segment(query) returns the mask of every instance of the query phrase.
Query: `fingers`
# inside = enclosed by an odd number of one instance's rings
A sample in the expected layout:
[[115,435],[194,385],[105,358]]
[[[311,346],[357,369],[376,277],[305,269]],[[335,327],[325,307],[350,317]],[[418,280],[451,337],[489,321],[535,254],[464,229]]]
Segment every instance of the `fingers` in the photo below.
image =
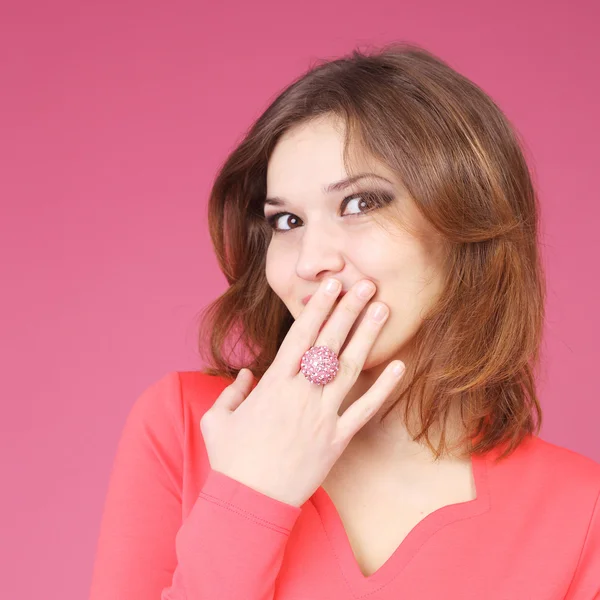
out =
[[254,378],[252,373],[249,369],[243,368],[239,371],[235,380],[225,388],[213,404],[213,407],[220,409],[226,409],[233,412],[241,404],[251,391]]
[[363,280],[357,284],[342,298],[330,317],[324,325],[322,330],[318,335],[315,345],[326,345],[338,354],[346,339],[351,329],[357,321],[357,319],[376,290],[374,283],[367,280]]
[[375,382],[363,396],[348,407],[338,420],[337,425],[336,444],[340,444],[343,449],[352,438],[378,411],[386,400],[393,392],[404,374],[405,366],[401,361],[392,361],[381,374]]
[[[341,281],[332,278],[323,281],[317,291],[310,299],[305,308],[292,325],[281,345],[273,364],[277,366],[277,370],[281,369],[288,375],[292,376],[297,374],[302,356],[306,350],[312,346],[319,333],[321,326],[334,306],[337,297],[341,289]],[[329,282],[336,282],[333,286],[328,288]]]
[[363,367],[367,357],[389,315],[389,309],[385,304],[377,302],[369,306],[364,317],[358,326],[356,331],[350,338],[343,352],[339,357],[340,368],[339,372],[333,381],[326,386],[325,394],[333,399],[333,403],[339,402],[333,407],[337,409],[356,381]]

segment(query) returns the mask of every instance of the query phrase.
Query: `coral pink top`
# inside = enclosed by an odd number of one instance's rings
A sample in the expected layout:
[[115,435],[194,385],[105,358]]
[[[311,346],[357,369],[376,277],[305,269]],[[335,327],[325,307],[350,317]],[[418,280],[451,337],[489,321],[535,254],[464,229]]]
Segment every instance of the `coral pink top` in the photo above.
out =
[[196,372],[171,372],[145,390],[137,399],[127,419],[117,451],[104,510],[91,587],[91,600],[335,600],[367,598],[371,600],[425,599],[496,600],[600,600],[600,464],[584,456],[530,435],[510,457],[495,465],[490,460],[499,450],[472,459],[477,496],[474,500],[441,507],[417,524],[385,563],[371,577],[361,574],[336,508],[322,486],[299,508],[265,495],[210,468],[198,421],[230,381]]

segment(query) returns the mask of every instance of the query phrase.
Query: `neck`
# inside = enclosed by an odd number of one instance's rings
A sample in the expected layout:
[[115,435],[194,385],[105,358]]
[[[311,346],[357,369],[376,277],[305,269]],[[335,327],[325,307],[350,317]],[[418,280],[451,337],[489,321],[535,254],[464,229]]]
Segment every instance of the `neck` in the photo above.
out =
[[[405,419],[405,408],[404,401],[396,405],[383,422],[382,416],[390,406],[396,402],[399,395],[399,389],[396,389],[383,404],[380,409],[351,439],[345,451],[350,456],[367,456],[384,461],[391,460],[396,464],[426,465],[434,463],[435,456],[425,441],[415,441],[410,434]],[[363,371],[343,401],[338,412],[341,416],[349,406],[359,399],[368,391],[385,367],[380,365],[377,369]],[[458,411],[456,408],[448,418],[446,425],[445,440],[450,446],[458,442],[464,431],[464,426],[460,420]],[[430,427],[429,436],[432,446],[437,447],[441,439],[442,432],[439,425]],[[418,432],[417,403],[413,402],[409,416],[413,432]],[[443,458],[450,461],[456,458],[463,459],[446,453]]]

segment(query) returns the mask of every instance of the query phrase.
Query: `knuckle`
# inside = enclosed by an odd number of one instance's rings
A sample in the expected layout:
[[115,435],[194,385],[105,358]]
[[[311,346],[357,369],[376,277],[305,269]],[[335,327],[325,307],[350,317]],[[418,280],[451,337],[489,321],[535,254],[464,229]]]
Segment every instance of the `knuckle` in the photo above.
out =
[[370,404],[368,404],[363,408],[362,413],[362,421],[365,422],[370,421],[372,417],[376,414],[376,407]]
[[341,305],[344,313],[348,315],[354,319],[356,319],[362,310],[362,306],[357,304],[353,302],[346,302]]
[[[328,347],[337,353],[339,351],[340,343],[339,338],[335,338],[331,335],[324,338],[321,338],[314,344],[319,345],[324,345]],[[341,363],[341,358],[340,361]]]
[[337,433],[335,437],[331,443],[331,447],[333,451],[336,455],[341,455],[347,446],[352,436],[346,431],[338,429]]
[[339,362],[340,364],[340,369],[345,377],[352,379],[357,379],[361,371],[361,365],[353,359],[345,358],[340,358]]
[[310,323],[305,321],[306,322],[298,323],[298,336],[300,339],[301,343],[306,344],[310,344],[312,340],[313,334],[313,329]]
[[373,416],[378,410],[378,405],[374,402],[374,398],[364,398],[363,414],[365,418],[369,418]]

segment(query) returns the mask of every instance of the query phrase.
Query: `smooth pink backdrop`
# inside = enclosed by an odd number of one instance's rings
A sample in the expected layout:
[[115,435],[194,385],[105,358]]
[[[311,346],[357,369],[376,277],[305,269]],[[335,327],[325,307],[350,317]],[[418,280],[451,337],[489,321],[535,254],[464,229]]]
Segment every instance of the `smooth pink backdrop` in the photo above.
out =
[[592,1],[427,1],[319,2],[126,2],[17,2],[0,7],[0,219],[3,382],[1,431],[2,489],[0,496],[2,598],[80,600],[87,597],[103,503],[116,446],[128,411],[141,391],[171,370],[198,369],[195,334],[197,312],[226,288],[211,250],[205,218],[206,198],[218,166],[249,125],[282,88],[317,59],[336,57],[358,47],[405,39],[427,47],[484,88],[496,100],[523,135],[543,207],[543,251],[548,273],[548,314],[544,346],[545,360],[539,389],[545,413],[542,437],[600,461],[598,352],[600,288],[598,281],[600,198],[598,181],[600,122],[598,115],[600,47],[597,33],[600,5]]

